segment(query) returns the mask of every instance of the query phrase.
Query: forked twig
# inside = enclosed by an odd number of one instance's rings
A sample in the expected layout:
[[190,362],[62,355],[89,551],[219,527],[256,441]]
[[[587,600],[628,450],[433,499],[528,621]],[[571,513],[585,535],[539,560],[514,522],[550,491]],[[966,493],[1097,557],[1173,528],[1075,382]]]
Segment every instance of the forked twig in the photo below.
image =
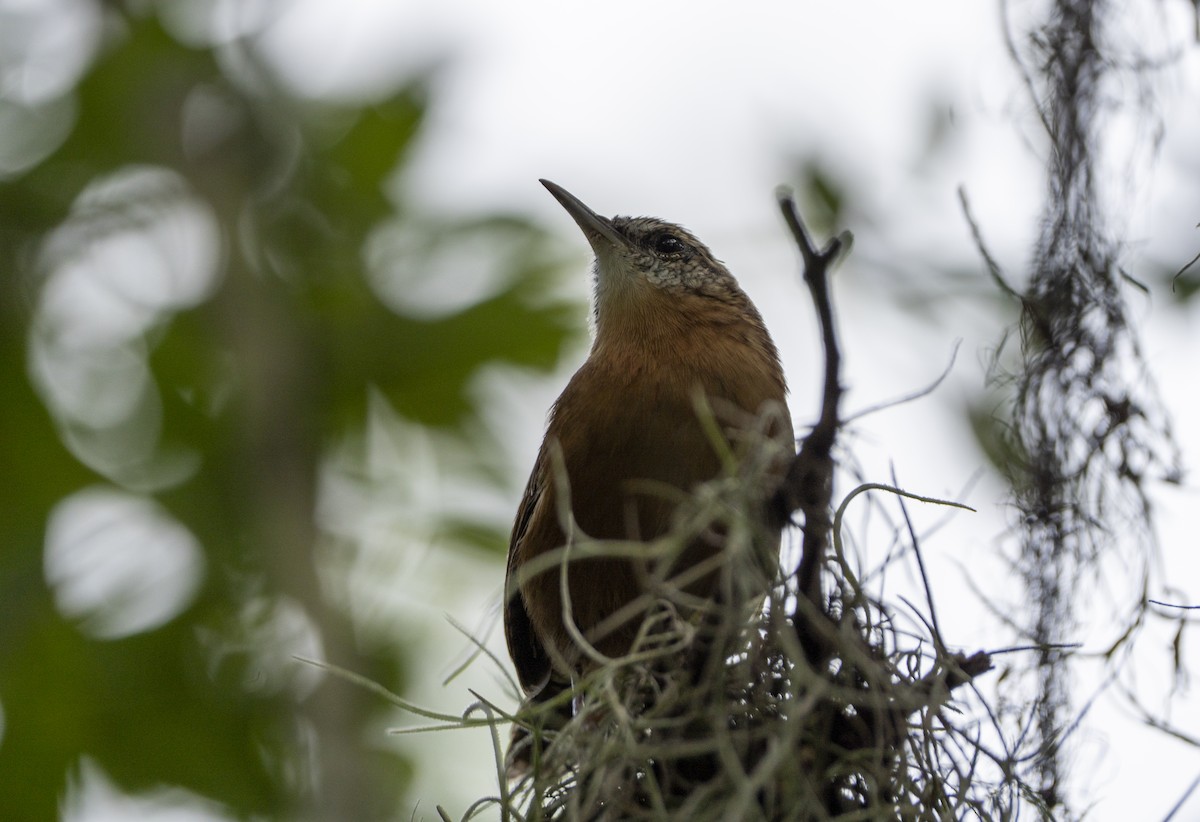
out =
[[819,574],[821,560],[828,552],[832,522],[829,515],[832,491],[833,468],[832,449],[840,426],[839,405],[843,391],[840,379],[841,357],[829,291],[829,268],[851,241],[848,231],[832,239],[820,250],[816,249],[800,216],[791,190],[782,188],[777,191],[777,199],[783,216],[800,252],[803,263],[803,279],[813,300],[820,327],[824,356],[824,378],[821,409],[818,421],[802,444],[774,498],[773,508],[782,526],[797,509],[804,515],[804,531],[801,558],[796,577],[799,593],[818,609],[823,608]]

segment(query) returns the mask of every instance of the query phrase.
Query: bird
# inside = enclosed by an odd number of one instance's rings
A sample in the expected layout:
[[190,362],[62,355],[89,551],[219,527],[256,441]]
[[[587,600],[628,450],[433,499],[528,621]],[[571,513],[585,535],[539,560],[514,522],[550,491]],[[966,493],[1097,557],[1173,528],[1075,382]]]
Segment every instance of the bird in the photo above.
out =
[[[572,539],[607,540],[639,546],[669,534],[681,498],[721,474],[724,462],[703,411],[709,408],[732,454],[764,418],[766,437],[778,445],[777,474],[781,476],[795,444],[780,356],[757,308],[725,266],[691,232],[677,225],[653,217],[601,217],[563,187],[543,179],[544,185],[583,232],[594,253],[592,315],[593,339],[589,354],[550,409],[544,438],[515,517],[508,550],[503,618],[507,645],[527,705],[549,701],[567,689],[598,654],[616,658],[628,652],[640,625],[635,618],[614,626],[611,618],[645,592],[645,564],[628,555],[573,558],[561,551]],[[675,560],[682,572],[721,550],[720,539],[697,539]],[[561,568],[555,565],[530,574],[537,561],[556,556],[564,562],[569,608],[564,609]],[[711,599],[715,594],[712,573],[692,580],[688,591]],[[515,724],[509,759],[510,776],[522,728]],[[578,643],[580,635],[594,650],[589,655]],[[771,549],[778,558],[778,529]]]

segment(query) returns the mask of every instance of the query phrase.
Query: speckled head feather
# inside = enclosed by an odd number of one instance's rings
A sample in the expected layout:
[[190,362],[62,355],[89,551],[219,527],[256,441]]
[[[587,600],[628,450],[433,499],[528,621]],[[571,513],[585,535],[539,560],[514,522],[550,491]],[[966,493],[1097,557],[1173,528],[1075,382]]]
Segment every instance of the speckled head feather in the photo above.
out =
[[568,191],[550,181],[542,180],[543,184],[569,213],[583,232],[596,255],[596,272],[598,290],[625,285],[632,279],[671,292],[688,292],[719,298],[741,292],[735,280],[722,263],[714,258],[710,250],[692,234],[680,226],[651,217],[601,217]]
[[[595,290],[592,320],[596,346],[648,346],[660,350],[688,338],[702,328],[720,329],[721,333],[756,339],[756,346],[775,359],[777,355],[755,307],[727,269],[701,241],[683,227],[653,217],[602,217],[560,186],[545,180],[541,181],[579,225],[597,257],[594,268]],[[704,345],[694,352],[698,359],[707,356]]]
[[685,228],[656,218],[619,216],[607,221],[614,231],[627,242],[620,251],[624,265],[635,271],[651,285],[672,292],[689,292],[720,298],[739,290],[736,281],[721,261],[717,260],[709,249]]

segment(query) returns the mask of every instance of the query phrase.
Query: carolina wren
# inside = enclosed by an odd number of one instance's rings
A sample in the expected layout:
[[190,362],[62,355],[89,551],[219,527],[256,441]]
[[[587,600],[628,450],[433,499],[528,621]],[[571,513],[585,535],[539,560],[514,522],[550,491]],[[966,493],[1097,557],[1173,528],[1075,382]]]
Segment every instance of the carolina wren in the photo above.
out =
[[[561,691],[583,667],[583,655],[567,629],[566,618],[603,654],[616,657],[628,651],[640,619],[597,634],[596,626],[642,593],[644,579],[635,560],[613,557],[570,558],[566,572],[570,611],[564,614],[560,565],[530,576],[526,564],[566,544],[568,529],[578,538],[648,542],[668,533],[680,497],[721,474],[722,464],[711,430],[697,412],[698,397],[710,407],[722,435],[736,445],[741,427],[751,427],[762,412],[774,412],[768,435],[782,445],[781,454],[794,452],[793,430],[786,406],[786,386],[777,351],[756,308],[729,272],[695,236],[678,226],[654,218],[601,217],[560,186],[542,179],[542,183],[574,219],[595,252],[594,341],[589,355],[552,407],[544,440],[515,518],[508,555],[504,620],[507,644],[527,700],[542,701]],[[693,563],[721,550],[718,540],[684,550],[680,562]],[[574,529],[564,528],[566,504],[561,493],[567,492]],[[699,596],[713,596],[701,581]]]

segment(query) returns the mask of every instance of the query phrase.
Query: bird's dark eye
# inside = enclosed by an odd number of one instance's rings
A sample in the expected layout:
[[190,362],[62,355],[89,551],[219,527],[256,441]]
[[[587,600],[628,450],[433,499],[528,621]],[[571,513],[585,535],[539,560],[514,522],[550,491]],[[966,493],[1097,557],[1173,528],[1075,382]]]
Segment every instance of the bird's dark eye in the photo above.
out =
[[680,239],[671,234],[663,232],[656,235],[652,238],[652,246],[655,252],[667,255],[679,254],[686,250],[686,246]]

